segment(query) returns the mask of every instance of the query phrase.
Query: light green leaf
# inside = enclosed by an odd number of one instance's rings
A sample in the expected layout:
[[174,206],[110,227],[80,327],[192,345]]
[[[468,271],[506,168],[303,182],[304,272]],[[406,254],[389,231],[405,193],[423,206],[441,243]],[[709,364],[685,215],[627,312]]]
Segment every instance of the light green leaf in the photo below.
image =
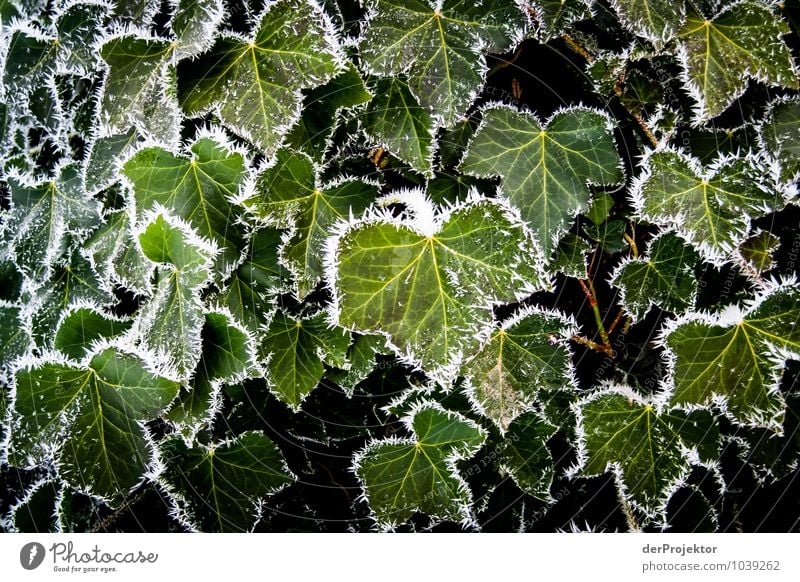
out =
[[122,497],[140,480],[152,461],[152,453],[148,445],[140,422],[156,418],[169,404],[178,393],[178,384],[149,372],[136,357],[109,348],[95,355],[87,368],[78,368],[68,364],[44,361],[18,371],[16,377],[16,395],[12,412],[15,429],[9,446],[9,454],[17,466],[26,466],[35,459],[40,460],[52,452],[55,456],[61,476],[70,484],[80,489],[115,501]]
[[739,250],[739,254],[746,264],[757,273],[761,273],[772,268],[774,264],[773,259],[773,255],[780,244],[780,239],[768,231],[759,231],[741,243]]
[[702,120],[715,117],[729,107],[745,90],[750,78],[769,85],[777,85],[792,89],[798,89],[798,73],[789,49],[780,37],[790,32],[788,25],[774,10],[757,2],[743,1],[731,5],[709,20],[694,10],[690,4],[685,24],[677,34],[691,91],[697,102],[696,117]]
[[585,0],[530,0],[522,2],[526,9],[534,15],[534,21],[538,23],[537,36],[544,42],[562,36],[571,25],[578,21],[591,17],[589,6]]
[[349,366],[348,370],[333,369],[326,374],[326,378],[333,381],[343,389],[348,396],[352,397],[356,386],[362,381],[366,379],[376,366],[376,358],[378,354],[386,355],[392,352],[386,345],[386,338],[379,335],[358,335],[348,349],[347,362]]
[[82,359],[96,340],[109,339],[122,334],[131,327],[131,323],[108,315],[93,307],[81,307],[71,311],[61,322],[56,332],[54,343],[54,347],[69,357],[78,360]]
[[671,313],[682,314],[693,306],[698,288],[695,272],[695,268],[700,260],[698,255],[675,234],[667,232],[654,239],[650,244],[647,257],[638,258],[623,261],[612,274],[610,284],[620,288],[622,304],[635,321],[643,319],[653,305]]
[[466,378],[469,396],[479,411],[490,419],[504,433],[515,418],[531,408],[541,389],[559,390],[575,384],[571,377],[571,355],[566,343],[575,332],[575,326],[559,315],[535,310],[524,310],[491,333],[478,352],[462,366],[460,374]]
[[555,256],[548,266],[548,270],[562,274],[568,277],[579,278],[586,278],[587,274],[587,258],[593,248],[585,241],[576,235],[568,232],[560,241],[555,251]]
[[585,214],[588,219],[596,226],[599,226],[607,220],[615,204],[614,198],[604,192],[599,192],[594,198],[589,208]]
[[509,426],[504,438],[498,446],[497,464],[501,470],[508,473],[525,493],[546,502],[552,502],[550,491],[554,475],[554,462],[546,443],[555,433],[557,429],[541,419],[536,413],[529,412],[515,418]]
[[660,45],[672,39],[685,22],[686,14],[684,3],[671,0],[612,0],[611,3],[625,25],[635,33]]
[[8,178],[12,208],[5,227],[10,236],[9,243],[12,259],[21,272],[33,278],[41,278],[49,272],[50,268],[65,251],[69,236],[78,239],[101,222],[99,203],[82,190],[76,166],[65,166],[57,179],[33,184],[14,178]]
[[461,166],[462,172],[479,177],[501,176],[501,190],[521,212],[548,256],[565,233],[576,215],[587,210],[589,203],[589,183],[600,185],[617,184],[623,180],[619,157],[615,148],[610,119],[604,114],[585,108],[575,108],[558,112],[544,127],[531,113],[521,113],[504,106],[492,106],[484,111],[484,119],[469,147]]
[[178,45],[175,52],[176,58],[180,59],[194,57],[208,48],[213,41],[216,30],[224,15],[224,10],[222,0],[179,0],[178,4],[170,24]]
[[772,103],[766,116],[759,129],[759,135],[764,149],[779,163],[781,180],[786,183],[790,183],[797,178],[800,171],[800,99],[796,98],[780,99]]
[[613,468],[623,494],[650,517],[664,513],[670,494],[687,476],[689,469],[689,449],[698,447],[698,441],[703,448],[720,446],[712,440],[718,436],[713,418],[710,414],[688,415],[680,411],[660,411],[627,388],[610,388],[587,398],[580,404],[579,429],[581,444],[586,456],[582,474],[589,476],[603,473]]
[[304,154],[283,149],[278,152],[275,163],[256,178],[256,194],[246,201],[246,205],[261,218],[270,222],[281,228],[293,229],[291,236],[282,247],[280,253],[295,277],[298,298],[302,299],[316,286],[323,274],[323,258],[325,241],[333,234],[332,227],[338,220],[346,220],[352,215],[358,217],[377,196],[378,186],[361,181],[347,179],[325,185],[320,182],[314,163]]
[[435,135],[435,121],[429,112],[421,107],[410,91],[406,82],[399,78],[378,79],[373,90],[375,94],[367,109],[364,124],[365,129],[371,139],[387,149],[398,158],[426,176],[432,176],[433,143]]
[[397,4],[387,0],[375,0],[372,4],[374,11],[367,24],[359,47],[366,71],[370,74],[383,77],[394,77],[407,75],[410,89],[421,105],[451,128],[466,111],[485,81],[486,67],[484,53],[505,53],[514,47],[526,31],[527,19],[515,2],[508,0],[488,0],[482,3],[473,3],[462,0],[446,0],[435,4],[424,0],[412,0]]
[[[387,334],[398,353],[414,360],[431,372],[442,371],[478,348],[477,334],[491,323],[492,316],[490,306],[495,303],[513,301],[535,288],[546,287],[535,260],[538,251],[529,243],[524,231],[497,202],[477,199],[457,207],[448,213],[422,218],[426,231],[421,233],[413,222],[408,225],[387,217],[369,218],[352,227],[339,239],[333,255],[337,266],[334,283],[338,304],[338,320],[341,325],[367,333],[381,332]],[[427,201],[422,201],[421,213],[434,214]]]
[[786,358],[800,358],[800,329],[798,325],[800,297],[796,286],[785,286],[773,291],[760,299],[742,313],[732,310],[715,317],[705,317],[682,322],[667,331],[665,343],[674,356],[674,387],[670,402],[675,405],[704,405],[723,401],[729,414],[740,423],[779,430],[785,409],[784,399],[777,387]]
[[324,363],[337,368],[345,368],[347,364],[347,353],[350,342],[350,334],[338,327],[333,327],[327,322],[325,313],[321,312],[309,318],[303,319],[296,319],[279,310],[274,316],[259,346],[262,360],[266,360],[267,379],[271,391],[283,402],[295,411],[299,410],[304,399],[317,385],[324,375]]
[[279,0],[268,5],[252,41],[243,41],[240,37],[226,36],[219,38],[211,50],[181,69],[181,103],[185,112],[193,116],[214,108],[225,125],[263,150],[270,156],[280,146],[284,136],[300,116],[301,91],[325,84],[343,69],[341,51],[331,32],[331,24],[317,4],[306,0]]
[[259,432],[247,432],[233,440],[216,443],[208,447],[197,446],[188,449],[181,439],[169,436],[159,447],[165,467],[162,478],[166,482],[184,520],[199,530],[211,532],[242,532],[252,530],[260,513],[259,508],[262,498],[280,491],[294,481],[294,476],[288,469],[280,451],[272,441]]
[[742,242],[749,230],[750,221],[782,207],[782,201],[776,192],[771,192],[763,184],[757,170],[744,158],[732,158],[705,171],[697,160],[677,151],[664,149],[651,153],[644,163],[645,173],[633,190],[632,199],[639,216],[645,220],[675,229],[680,236],[694,247],[705,260],[717,265],[725,264],[733,250]]
[[176,45],[166,40],[144,38],[128,35],[109,39],[100,48],[100,55],[109,68],[100,102],[100,119],[106,135],[125,133],[133,125],[144,134],[169,144],[177,143],[180,136],[180,113],[177,106],[175,72],[172,63]]
[[123,171],[133,186],[138,217],[158,204],[165,206],[194,227],[200,235],[216,243],[221,249],[215,267],[217,274],[226,275],[238,261],[244,244],[244,230],[237,220],[242,210],[232,201],[237,195],[246,173],[244,159],[241,154],[231,152],[215,137],[201,137],[192,145],[190,158],[175,155],[161,148],[147,148],[139,151],[123,167]]
[[362,483],[368,503],[380,525],[390,527],[407,521],[417,509],[435,518],[456,521],[471,520],[471,493],[455,466],[456,460],[472,457],[482,445],[486,437],[483,430],[459,414],[447,411],[432,403],[418,406],[405,423],[413,434],[411,438],[374,441],[356,455],[354,462],[357,476]]

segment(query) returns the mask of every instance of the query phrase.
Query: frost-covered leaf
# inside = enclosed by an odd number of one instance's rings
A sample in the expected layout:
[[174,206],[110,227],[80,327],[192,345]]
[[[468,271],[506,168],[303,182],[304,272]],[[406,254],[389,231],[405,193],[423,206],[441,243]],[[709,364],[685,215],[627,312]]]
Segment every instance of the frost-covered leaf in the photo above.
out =
[[374,96],[367,109],[364,124],[365,129],[372,140],[378,143],[412,168],[428,176],[432,174],[432,164],[435,123],[431,114],[420,106],[417,100],[409,90],[407,82],[396,77],[385,79],[378,79],[373,90]]
[[237,36],[221,36],[211,49],[182,69],[180,97],[184,111],[193,116],[214,109],[225,125],[269,154],[279,147],[285,135],[298,118],[302,96],[300,90],[313,88],[325,84],[342,70],[342,56],[330,22],[317,4],[307,0],[280,0],[268,4],[252,40],[246,41]]
[[642,511],[651,516],[664,512],[670,495],[678,484],[684,480],[689,470],[689,449],[719,448],[714,418],[704,410],[689,414],[679,411],[659,410],[627,388],[610,388],[589,397],[580,403],[580,438],[586,457],[582,470],[583,475],[597,475],[613,468],[621,491],[635,503]]
[[702,168],[696,159],[671,149],[665,149],[652,152],[644,163],[644,173],[634,188],[631,197],[640,217],[648,221],[675,229],[680,236],[694,247],[706,261],[719,265],[727,261],[732,250],[740,244],[749,231],[750,221],[782,206],[782,202],[778,193],[769,191],[755,169],[746,158],[729,158],[707,169]]
[[361,57],[366,71],[373,75],[388,77],[407,75],[410,89],[421,105],[442,121],[447,128],[453,126],[467,109],[483,85],[487,70],[484,54],[489,53],[503,53],[513,48],[527,30],[527,18],[513,0],[487,0],[481,3],[468,2],[464,0],[446,0],[436,3],[425,0],[410,0],[397,5],[388,0],[374,0],[371,7],[374,11],[370,16],[359,45]]
[[414,411],[406,421],[407,426],[414,436],[410,438],[374,441],[357,454],[355,461],[356,473],[362,483],[367,501],[378,523],[383,526],[391,526],[407,521],[417,509],[435,518],[459,521],[471,519],[471,493],[455,466],[456,460],[472,457],[482,445],[486,437],[484,431],[461,415],[444,410],[434,404],[424,404]]
[[130,128],[127,132],[98,138],[92,143],[91,152],[86,162],[83,179],[86,189],[90,192],[95,192],[105,189],[120,178],[120,167],[124,158],[130,155],[134,150],[141,138],[135,128]]
[[497,459],[498,466],[512,477],[519,488],[529,495],[547,502],[552,500],[550,489],[555,474],[553,460],[546,443],[555,433],[557,429],[541,419],[536,413],[528,412],[514,419],[510,424],[504,438],[498,446],[499,453]]
[[586,278],[587,274],[587,258],[592,250],[590,245],[575,234],[568,233],[561,240],[555,250],[555,256],[548,266],[548,270],[555,272],[561,273],[566,276],[576,278]]
[[170,209],[194,227],[200,235],[216,243],[220,250],[215,267],[218,274],[225,274],[238,262],[244,243],[244,228],[238,220],[241,209],[233,202],[244,179],[246,170],[243,155],[232,152],[213,137],[201,137],[191,147],[191,157],[177,156],[161,148],[153,147],[140,150],[123,166],[123,171],[133,186],[138,217],[158,204]]
[[92,262],[93,268],[105,282],[120,283],[140,295],[148,295],[150,291],[150,280],[154,265],[143,255],[139,246],[136,242],[131,227],[130,215],[126,209],[110,213],[106,218],[106,223],[94,232],[84,245]]
[[739,253],[741,257],[750,268],[754,269],[756,273],[761,273],[772,268],[774,264],[773,259],[773,255],[780,243],[780,239],[768,231],[760,231],[750,237],[741,244],[739,248]]
[[760,138],[766,151],[778,161],[780,172],[780,179],[785,182],[790,182],[796,178],[800,172],[800,99],[794,98],[777,101],[772,104],[766,117],[760,127]]
[[522,3],[528,12],[532,14],[539,38],[544,42],[560,36],[574,23],[590,17],[591,13],[586,0],[527,0]]
[[61,486],[60,482],[53,480],[38,482],[17,505],[13,507],[11,513],[11,519],[15,533],[52,533],[58,531],[57,515],[54,510],[61,492]]
[[177,105],[175,72],[172,63],[175,45],[167,40],[152,38],[143,38],[132,35],[124,35],[107,40],[100,49],[100,55],[109,68],[99,106],[100,119],[106,135],[125,133],[132,125],[146,135],[168,144],[178,143],[180,128],[180,113]]
[[86,2],[77,1],[68,5],[59,16],[56,27],[58,42],[60,69],[82,75],[90,75],[95,71],[99,61],[98,54],[94,46],[97,39],[103,31],[103,27],[108,15],[108,8],[105,3],[94,0]]
[[800,317],[800,295],[796,286],[780,287],[761,299],[742,312],[734,308],[715,317],[700,317],[681,322],[667,331],[664,342],[674,356],[674,387],[670,401],[675,405],[707,405],[713,402],[724,402],[725,408],[734,419],[745,424],[779,430],[785,407],[784,399],[777,387],[786,358],[800,358],[800,328],[797,324]]
[[144,26],[149,25],[157,11],[158,12],[160,4],[158,0],[113,0],[113,13],[116,18],[126,23]]
[[610,284],[621,289],[623,306],[635,320],[642,320],[653,305],[672,313],[681,314],[693,306],[698,287],[695,275],[695,269],[700,259],[693,249],[673,233],[667,232],[654,239],[649,246],[647,256],[623,261],[613,273]]
[[12,412],[14,429],[9,448],[9,456],[17,466],[26,466],[52,454],[56,459],[61,477],[77,488],[114,500],[124,496],[141,478],[152,462],[152,454],[140,422],[155,419],[169,404],[178,393],[178,384],[149,372],[137,357],[109,348],[97,353],[85,369],[56,361],[35,362],[17,372],[14,405]]
[[686,15],[684,3],[671,0],[612,0],[611,3],[619,15],[622,22],[637,34],[657,43],[663,43],[671,39],[683,25]]
[[182,378],[190,377],[200,357],[200,337],[203,320],[203,311],[198,289],[208,280],[213,251],[185,229],[159,214],[139,237],[142,250],[148,259],[158,264],[155,295],[140,309],[133,334],[140,339],[146,347],[166,359]]
[[20,306],[0,300],[0,382],[5,378],[5,372],[16,358],[25,354],[29,347],[30,341],[29,333],[24,327],[20,315],[21,310]]
[[34,183],[22,179],[8,178],[12,208],[5,229],[10,235],[9,243],[11,258],[22,273],[34,278],[40,278],[48,273],[50,268],[65,250],[69,237],[79,238],[101,222],[99,203],[82,190],[76,166],[64,166],[57,179]]
[[386,338],[380,335],[358,335],[348,349],[347,358],[348,370],[334,369],[326,373],[326,378],[330,379],[342,388],[348,396],[352,396],[357,385],[368,377],[375,368],[376,364],[376,358],[378,354],[386,355],[392,352],[386,345]]
[[479,177],[501,176],[501,190],[521,212],[548,256],[555,247],[575,216],[588,208],[590,195],[588,184],[616,184],[623,180],[619,156],[616,152],[610,119],[602,113],[587,108],[575,108],[558,112],[543,126],[533,114],[520,112],[504,106],[492,106],[484,111],[484,119],[469,147],[461,166],[462,172]]
[[70,358],[80,361],[89,351],[94,341],[105,339],[109,339],[120,335],[125,332],[131,327],[131,323],[108,315],[93,307],[80,307],[70,312],[61,322],[55,334],[54,347]]
[[782,36],[789,33],[789,25],[772,9],[757,2],[743,1],[734,3],[709,20],[697,12],[689,5],[685,24],[677,33],[690,89],[697,102],[696,117],[701,120],[716,117],[731,105],[745,90],[750,78],[769,85],[798,89],[798,72],[792,58],[790,50],[783,41]]
[[331,326],[326,319],[326,314],[322,312],[308,318],[300,319],[294,318],[279,310],[274,316],[267,331],[262,337],[259,347],[262,359],[266,361],[267,378],[271,391],[283,402],[297,412],[305,398],[317,385],[324,375],[324,363],[337,368],[346,368],[346,358],[351,335],[341,328]]
[[336,267],[334,286],[338,297],[337,315],[340,324],[366,333],[379,332],[387,334],[398,352],[418,362],[430,372],[441,371],[478,348],[476,334],[492,322],[491,305],[503,301],[512,301],[535,288],[546,287],[535,259],[538,251],[530,245],[522,228],[509,215],[505,208],[493,201],[477,199],[463,204],[445,213],[434,216],[428,200],[420,200],[420,212],[430,215],[408,224],[383,216],[366,219],[349,228],[339,239],[333,254]]
[[57,68],[58,46],[58,39],[37,33],[32,29],[15,30],[8,41],[5,64],[3,75],[3,82],[13,103],[18,103],[17,109],[24,104],[24,98],[33,88],[44,85],[47,79],[55,73]]
[[213,41],[216,30],[224,15],[222,0],[179,0],[170,25],[175,35],[177,46],[175,54],[178,59],[193,57],[207,49]]
[[332,227],[338,221],[361,215],[378,194],[378,186],[359,180],[347,179],[325,184],[320,180],[312,160],[304,154],[284,149],[277,153],[275,163],[256,178],[256,195],[246,200],[246,205],[262,218],[281,228],[293,229],[291,235],[281,249],[281,256],[294,275],[298,296],[301,300],[316,286],[323,274],[323,258],[325,241],[332,235]]
[[575,332],[574,326],[560,315],[534,310],[524,310],[492,332],[475,356],[462,365],[460,374],[466,378],[469,396],[479,411],[493,421],[502,431],[506,431],[513,420],[532,406],[541,389],[558,390],[572,385],[570,357],[567,341]]
[[180,438],[170,437],[160,445],[160,454],[165,467],[162,478],[167,484],[183,519],[199,530],[211,532],[242,532],[252,530],[260,513],[261,500],[293,483],[295,477],[289,470],[279,449],[269,438],[258,432],[247,432],[234,439],[205,446],[197,445],[189,449]]

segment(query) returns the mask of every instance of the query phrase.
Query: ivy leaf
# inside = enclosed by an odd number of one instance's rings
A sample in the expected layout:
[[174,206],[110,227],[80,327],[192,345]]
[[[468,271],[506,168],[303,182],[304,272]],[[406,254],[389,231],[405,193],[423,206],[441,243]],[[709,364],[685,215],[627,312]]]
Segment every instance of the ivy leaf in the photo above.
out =
[[648,257],[637,258],[621,262],[612,275],[610,284],[619,288],[621,292],[621,302],[634,320],[643,320],[653,304],[668,312],[680,314],[692,307],[698,290],[695,268],[699,261],[699,256],[675,234],[669,232],[660,235],[650,243]]
[[538,23],[537,33],[540,39],[545,42],[562,35],[573,23],[590,17],[591,13],[588,3],[584,0],[535,0],[531,1],[524,1],[523,4],[528,12],[534,14],[534,21]]
[[103,30],[103,26],[108,16],[108,7],[102,3],[84,2],[77,2],[65,7],[59,16],[56,28],[58,40],[57,44],[60,64],[60,72],[67,71],[84,76],[90,76],[96,68],[99,61],[95,47],[95,43]]
[[612,0],[612,4],[624,24],[635,33],[661,46],[674,37],[678,30],[682,28],[686,18],[686,12],[683,2],[676,2],[669,0]]
[[752,426],[768,428],[779,431],[786,404],[778,388],[784,363],[787,358],[797,359],[800,355],[800,331],[797,327],[799,294],[796,286],[781,286],[756,300],[743,312],[733,308],[715,317],[705,316],[682,321],[665,332],[665,344],[674,356],[673,368],[674,386],[670,402],[675,405],[707,405],[713,402],[724,402],[726,411],[738,422]]
[[149,295],[153,265],[142,253],[135,240],[131,227],[130,214],[126,209],[110,213],[106,218],[106,223],[96,230],[84,245],[92,264],[93,268],[106,283],[119,283],[139,295]]
[[24,100],[33,88],[44,85],[56,72],[58,63],[58,39],[48,37],[30,28],[26,30],[15,30],[8,41],[3,78],[3,83],[6,88],[12,110],[20,110],[24,104]]
[[270,155],[280,146],[284,136],[299,117],[302,97],[301,90],[324,85],[343,69],[343,57],[332,31],[332,25],[318,4],[305,0],[281,0],[269,4],[251,41],[244,41],[238,36],[221,36],[209,51],[180,71],[180,100],[185,112],[193,116],[214,109],[227,127],[250,141]]
[[11,520],[15,533],[56,533],[58,529],[57,516],[54,509],[62,492],[61,482],[53,480],[47,480],[35,484],[31,490],[27,492],[24,498],[11,509]]
[[366,498],[378,524],[385,527],[391,527],[406,521],[418,510],[426,513],[433,518],[456,521],[471,520],[471,493],[456,468],[456,461],[472,457],[484,443],[486,436],[482,429],[459,414],[445,410],[433,403],[423,403],[406,418],[406,425],[413,434],[412,438],[374,441],[358,452],[354,460],[355,469],[364,489]]
[[273,318],[260,344],[260,350],[263,359],[267,360],[266,366],[268,383],[272,392],[283,402],[295,411],[299,410],[304,399],[317,385],[324,375],[324,363],[337,368],[345,368],[348,348],[350,341],[350,334],[338,327],[333,327],[327,322],[325,313],[321,312],[309,318],[296,319],[279,310]]
[[554,464],[546,442],[554,435],[557,429],[541,419],[536,413],[528,412],[514,419],[510,424],[504,438],[499,445],[497,463],[500,469],[509,474],[520,489],[541,501],[552,502],[550,491],[554,476]]
[[190,158],[175,155],[161,148],[154,147],[141,150],[123,165],[123,172],[132,183],[138,216],[160,204],[172,210],[175,214],[189,223],[203,237],[215,242],[221,249],[215,267],[217,273],[224,275],[239,261],[241,251],[244,246],[244,230],[237,219],[241,211],[233,202],[244,179],[246,170],[243,155],[232,152],[218,139],[210,137],[201,137],[192,145]]
[[619,157],[615,148],[610,119],[602,113],[586,108],[575,108],[558,112],[543,126],[532,114],[518,112],[507,107],[495,105],[484,110],[484,118],[461,164],[461,171],[479,177],[501,176],[501,190],[521,212],[548,257],[576,215],[587,210],[589,203],[589,183],[600,185],[617,184],[623,180]]
[[387,0],[376,0],[372,3],[373,11],[368,21],[359,47],[365,70],[372,75],[387,77],[407,75],[411,92],[424,107],[447,127],[452,127],[467,109],[484,83],[487,71],[484,54],[508,52],[521,39],[527,27],[527,19],[515,2],[507,0],[492,0],[479,4],[465,2],[461,0],[447,0],[435,4],[426,0],[414,0],[397,5]]
[[332,227],[338,220],[347,220],[350,215],[360,215],[378,194],[378,186],[363,181],[346,179],[326,184],[321,183],[312,160],[304,154],[283,149],[278,152],[275,163],[256,178],[256,194],[245,203],[263,219],[270,221],[280,228],[293,228],[292,233],[281,249],[283,259],[293,273],[297,287],[298,298],[302,299],[316,286],[323,274],[322,259],[326,240],[333,234]]
[[178,4],[170,24],[176,38],[177,45],[175,52],[176,58],[180,59],[193,57],[208,49],[213,41],[216,30],[224,16],[224,8],[221,0],[179,0]]
[[783,204],[777,193],[770,192],[745,158],[728,158],[704,171],[696,159],[671,149],[653,151],[645,160],[643,175],[633,189],[631,199],[641,219],[675,229],[679,235],[696,249],[704,259],[718,266],[728,261],[730,253],[742,242],[749,230],[750,221],[779,208]]
[[259,432],[247,432],[232,440],[220,442],[206,447],[199,445],[189,449],[180,438],[169,437],[161,444],[160,449],[165,468],[161,477],[166,483],[179,510],[179,515],[196,529],[212,532],[243,532],[252,530],[260,514],[259,506],[262,498],[275,493],[291,484],[296,478],[288,469],[280,451],[272,441]]
[[677,33],[690,90],[697,103],[696,117],[700,120],[716,117],[731,105],[745,90],[750,78],[769,85],[777,85],[792,89],[798,89],[798,73],[789,49],[780,38],[791,31],[784,20],[770,8],[751,1],[744,1],[730,5],[709,21],[690,5],[685,24]]
[[17,466],[28,466],[31,460],[54,454],[62,477],[68,483],[80,489],[115,501],[126,494],[141,478],[152,462],[152,454],[140,422],[155,419],[169,404],[178,392],[178,384],[147,371],[137,357],[109,348],[94,355],[86,369],[55,361],[40,361],[18,371],[16,377],[16,392],[12,414],[15,428],[9,448],[9,453]]
[[108,315],[95,307],[86,306],[72,309],[61,322],[56,332],[54,340],[54,347],[72,359],[81,360],[90,350],[92,343],[98,340],[109,339],[122,334],[131,327],[131,323]]
[[160,3],[156,0],[113,0],[113,12],[115,17],[127,23],[143,26],[149,25],[159,9]]
[[739,248],[739,254],[746,265],[753,269],[757,273],[761,273],[772,268],[774,264],[773,259],[773,255],[780,243],[780,239],[768,231],[758,231],[742,243]]
[[541,389],[559,389],[575,384],[571,377],[571,355],[566,343],[575,332],[575,325],[559,315],[547,312],[527,309],[520,312],[493,331],[474,357],[461,367],[461,375],[466,378],[468,394],[476,408],[504,432],[515,418],[531,408]]
[[759,136],[763,148],[778,162],[780,180],[786,183],[792,183],[800,174],[800,99],[794,98],[787,98],[771,103],[764,120],[759,129]]
[[386,344],[386,338],[379,335],[358,335],[348,349],[347,360],[349,366],[348,370],[333,369],[326,374],[326,378],[330,379],[343,389],[348,397],[352,397],[356,386],[362,381],[366,379],[375,368],[377,354],[388,355],[390,351]]
[[31,184],[27,179],[10,177],[8,182],[12,207],[5,230],[10,236],[9,242],[11,258],[20,271],[32,278],[40,279],[46,276],[50,268],[65,251],[69,237],[79,239],[101,222],[99,203],[85,194],[81,188],[77,168],[71,165],[62,168],[57,179]]
[[432,176],[432,160],[434,151],[435,123],[430,113],[421,107],[404,80],[396,77],[385,79],[378,79],[373,90],[375,95],[368,106],[364,123],[366,131],[372,140],[378,143],[412,168],[427,176]]
[[180,135],[180,112],[177,105],[175,72],[172,63],[175,47],[173,43],[162,39],[140,38],[131,34],[107,40],[100,48],[100,55],[107,65],[108,72],[100,101],[100,119],[105,135],[124,133],[133,125],[144,134],[167,144],[177,143]]
[[84,185],[89,192],[98,192],[107,188],[119,179],[121,160],[129,156],[142,139],[134,127],[122,133],[106,136],[97,137],[92,143],[91,150],[86,162],[83,178]]
[[198,290],[209,278],[210,265],[215,252],[180,224],[159,214],[138,238],[145,256],[159,265],[156,290],[152,298],[139,312],[134,333],[146,347],[168,361],[183,379],[190,377],[200,357],[200,336],[204,317]]
[[338,304],[337,314],[340,325],[366,333],[377,332],[387,334],[398,353],[418,362],[431,373],[442,371],[478,348],[476,334],[491,323],[491,304],[511,301],[544,284],[537,265],[530,259],[538,253],[529,243],[523,230],[501,205],[491,200],[475,199],[435,216],[428,200],[421,200],[419,212],[428,216],[406,224],[386,216],[370,217],[352,226],[338,240],[333,253],[336,266],[334,285]]
[[560,241],[555,251],[555,256],[548,266],[549,271],[560,273],[568,277],[579,278],[586,278],[587,274],[587,259],[592,249],[588,243],[573,233],[567,233]]
[[6,379],[5,373],[16,358],[21,356],[28,350],[30,342],[29,334],[22,324],[20,306],[0,299],[0,383]]
[[611,387],[586,398],[580,403],[579,428],[580,439],[586,458],[581,474],[588,475],[601,474],[613,468],[621,490],[634,504],[650,517],[664,513],[671,493],[687,476],[689,469],[689,450],[698,446],[718,448],[718,433],[714,428],[714,418],[701,410],[700,414],[688,415],[680,411],[661,411],[643,400],[627,387]]

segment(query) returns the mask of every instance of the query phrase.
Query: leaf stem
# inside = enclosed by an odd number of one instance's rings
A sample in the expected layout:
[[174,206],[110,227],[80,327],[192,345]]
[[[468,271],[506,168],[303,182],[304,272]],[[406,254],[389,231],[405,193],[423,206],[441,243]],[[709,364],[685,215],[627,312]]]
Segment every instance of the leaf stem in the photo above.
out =
[[579,55],[589,64],[594,63],[595,57],[591,53],[580,44],[571,36],[565,33],[562,37],[568,47],[574,52]]

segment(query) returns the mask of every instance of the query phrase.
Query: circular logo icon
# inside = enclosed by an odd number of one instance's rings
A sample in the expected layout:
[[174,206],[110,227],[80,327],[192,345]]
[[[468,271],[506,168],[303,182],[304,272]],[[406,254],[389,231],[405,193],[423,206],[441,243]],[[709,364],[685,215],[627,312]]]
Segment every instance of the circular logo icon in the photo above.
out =
[[23,546],[20,552],[20,562],[23,568],[27,570],[33,570],[39,567],[42,563],[45,557],[45,549],[43,545],[37,542],[30,542]]

